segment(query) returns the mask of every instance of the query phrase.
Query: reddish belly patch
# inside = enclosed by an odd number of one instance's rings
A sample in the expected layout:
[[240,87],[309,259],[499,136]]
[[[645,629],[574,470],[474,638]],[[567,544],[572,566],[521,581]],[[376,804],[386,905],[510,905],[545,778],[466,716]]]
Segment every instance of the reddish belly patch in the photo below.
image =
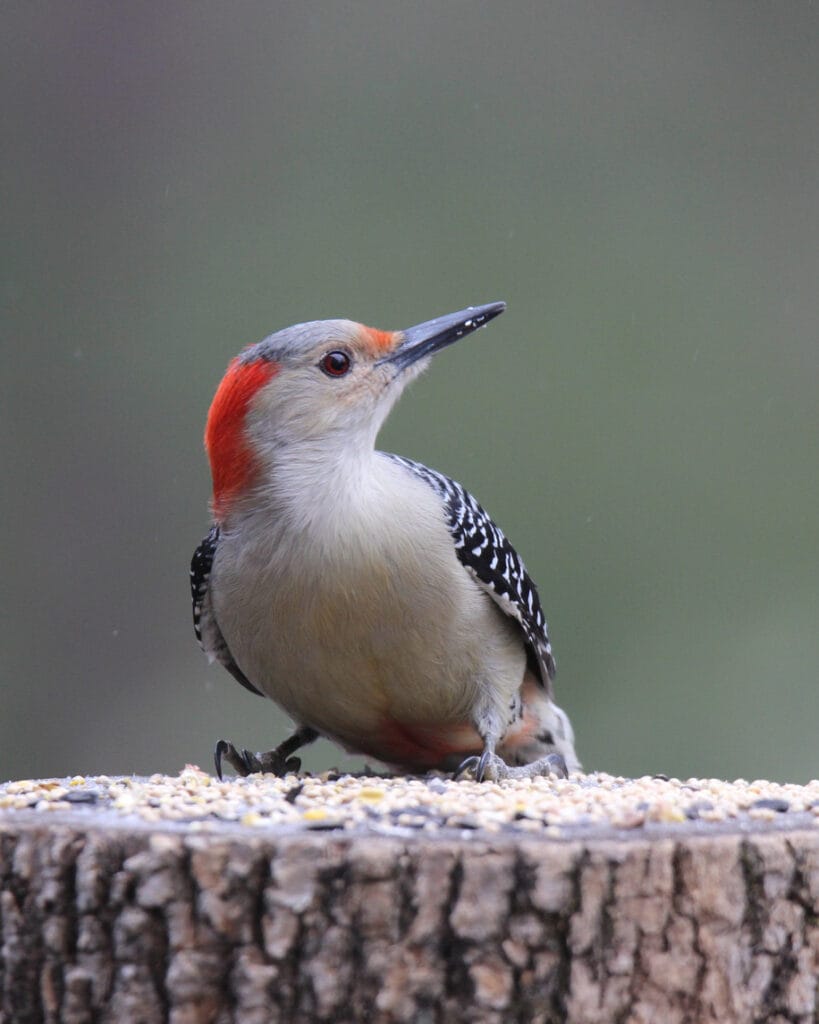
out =
[[466,723],[458,722],[428,726],[421,724],[408,724],[389,719],[383,720],[378,732],[361,745],[362,752],[390,764],[418,770],[428,770],[441,767],[454,758],[480,752],[482,748],[481,740],[472,726]]

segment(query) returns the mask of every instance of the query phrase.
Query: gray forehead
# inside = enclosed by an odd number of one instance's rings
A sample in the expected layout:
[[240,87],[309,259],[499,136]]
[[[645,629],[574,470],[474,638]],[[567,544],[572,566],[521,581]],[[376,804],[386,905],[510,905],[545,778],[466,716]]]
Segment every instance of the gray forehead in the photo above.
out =
[[322,343],[341,343],[348,339],[357,325],[352,321],[340,319],[306,322],[291,326],[270,335],[261,341],[245,349],[240,355],[240,361],[246,363],[261,359],[266,361],[279,362],[296,357]]

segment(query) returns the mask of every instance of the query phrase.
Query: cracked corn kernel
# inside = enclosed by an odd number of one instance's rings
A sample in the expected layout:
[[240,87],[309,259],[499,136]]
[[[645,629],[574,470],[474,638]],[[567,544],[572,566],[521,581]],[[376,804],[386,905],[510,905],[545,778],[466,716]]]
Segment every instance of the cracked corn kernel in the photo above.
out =
[[381,789],[370,787],[364,787],[356,795],[358,799],[366,801],[376,802],[382,800],[386,795],[385,791]]

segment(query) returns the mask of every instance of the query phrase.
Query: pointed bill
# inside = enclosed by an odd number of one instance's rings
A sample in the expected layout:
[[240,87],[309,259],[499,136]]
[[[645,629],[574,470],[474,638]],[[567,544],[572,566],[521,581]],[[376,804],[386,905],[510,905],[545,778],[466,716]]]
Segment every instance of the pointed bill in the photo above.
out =
[[400,332],[401,340],[391,354],[380,361],[380,363],[392,363],[398,371],[404,370],[419,359],[433,354],[486,324],[505,310],[506,306],[505,302],[496,302],[476,307],[472,307],[427,321]]

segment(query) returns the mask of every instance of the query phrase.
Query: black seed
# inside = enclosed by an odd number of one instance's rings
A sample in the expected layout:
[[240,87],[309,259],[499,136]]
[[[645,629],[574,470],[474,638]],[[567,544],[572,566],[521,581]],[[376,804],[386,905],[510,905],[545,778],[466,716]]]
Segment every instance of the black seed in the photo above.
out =
[[788,812],[790,806],[787,800],[780,798],[760,798],[751,804],[751,808],[770,809],[780,813]]

